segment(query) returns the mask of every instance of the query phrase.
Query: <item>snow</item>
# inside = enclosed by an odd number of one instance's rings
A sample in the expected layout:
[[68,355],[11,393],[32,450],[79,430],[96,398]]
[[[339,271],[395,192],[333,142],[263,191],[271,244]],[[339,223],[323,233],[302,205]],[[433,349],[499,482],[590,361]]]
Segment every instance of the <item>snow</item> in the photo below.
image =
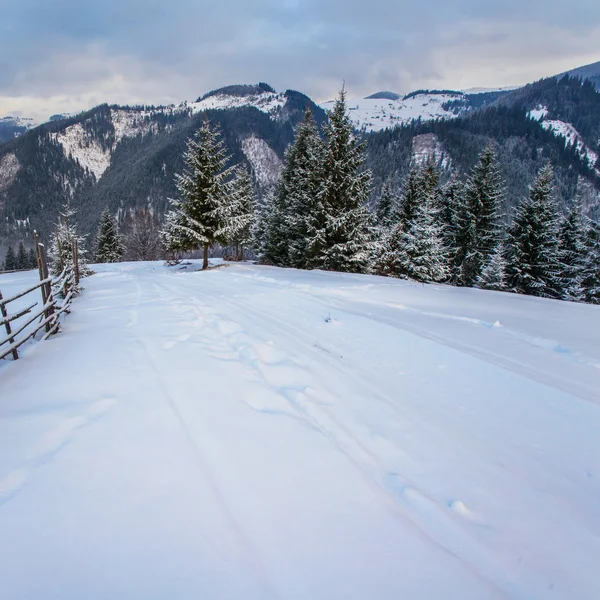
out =
[[596,163],[598,156],[595,152],[586,146],[578,132],[572,124],[557,120],[543,120],[540,125],[545,129],[551,131],[557,136],[561,136],[565,138],[565,145],[570,146],[576,146],[578,153],[583,157],[587,154],[588,165],[593,168]]
[[74,158],[84,168],[88,169],[98,180],[110,166],[112,152],[120,141],[124,138],[147,134],[157,129],[157,124],[145,119],[152,115],[154,111],[137,111],[121,109],[111,109],[110,114],[115,133],[114,142],[111,147],[103,147],[95,135],[85,130],[81,123],[77,123],[66,128],[62,131],[51,134],[52,138],[61,144],[65,156]]
[[286,104],[287,100],[285,95],[280,93],[267,92],[263,92],[258,94],[239,96],[224,94],[220,94],[212,95],[198,102],[190,103],[184,106],[189,107],[193,114],[211,109],[220,109],[224,110],[249,106],[271,115],[274,118],[279,110]]
[[15,154],[9,152],[0,158],[0,192],[4,192],[11,186],[15,179],[20,168],[20,164]]
[[535,109],[531,110],[528,114],[529,118],[534,120],[539,121],[543,119],[547,116],[549,111],[547,107],[540,105]]
[[283,165],[281,160],[272,148],[261,138],[253,135],[244,139],[242,143],[242,149],[251,166],[255,177],[259,185],[264,188],[271,187],[277,184]]
[[413,137],[413,160],[416,165],[425,165],[431,156],[435,161],[443,170],[451,167],[452,163],[450,156],[446,153],[437,135],[433,134],[421,134]]
[[368,276],[288,270],[243,264],[190,273],[156,263],[97,265],[58,337],[28,346],[21,361],[0,363],[0,574],[3,597],[17,599],[245,598],[395,600],[399,598],[489,599],[600,598],[597,558],[600,554],[600,344],[600,308],[486,291],[413,283]]
[[[463,99],[463,94],[445,94],[423,93],[411,97],[407,99],[392,100],[384,99],[347,99],[348,113],[356,128],[369,132],[382,130],[411,122],[420,118],[424,120],[449,119],[456,118],[456,114],[443,108],[443,104],[451,101]],[[323,109],[329,110],[333,109],[333,100],[320,104]]]

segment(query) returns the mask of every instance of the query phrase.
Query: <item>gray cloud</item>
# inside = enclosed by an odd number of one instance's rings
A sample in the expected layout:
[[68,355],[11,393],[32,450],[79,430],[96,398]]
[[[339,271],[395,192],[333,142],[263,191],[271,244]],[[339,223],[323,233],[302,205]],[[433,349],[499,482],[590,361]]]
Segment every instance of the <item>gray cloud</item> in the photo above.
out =
[[600,5],[596,0],[579,0],[575,3],[553,0],[498,0],[492,4],[478,0],[431,0],[419,3],[394,0],[229,0],[224,2],[189,0],[106,0],[102,3],[73,0],[0,0],[0,114],[20,112],[42,118],[54,112],[83,109],[102,101],[164,103],[192,99],[209,89],[235,82],[267,81],[279,89],[296,88],[318,99],[331,97],[345,78],[351,95],[364,95],[383,88],[404,92],[419,87],[463,87],[518,84],[599,59]]

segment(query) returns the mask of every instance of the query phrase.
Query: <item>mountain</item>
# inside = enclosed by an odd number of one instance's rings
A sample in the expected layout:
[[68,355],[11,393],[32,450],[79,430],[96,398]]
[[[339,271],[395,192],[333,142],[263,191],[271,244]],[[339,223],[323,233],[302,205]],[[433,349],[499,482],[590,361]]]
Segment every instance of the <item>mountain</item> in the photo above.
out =
[[600,90],[600,61],[595,63],[581,67],[573,69],[569,71],[558,76],[561,77],[567,74],[571,76],[587,80],[591,82],[599,92]]
[[[168,207],[168,198],[175,196],[174,174],[180,172],[186,139],[198,128],[205,114],[220,126],[234,163],[244,162],[250,166],[258,189],[262,194],[277,181],[286,149],[308,104],[321,124],[326,118],[327,102],[317,106],[305,95],[291,89],[281,94],[266,84],[226,86],[176,106],[100,106],[78,115],[58,115],[36,128],[12,119],[12,127],[19,127],[0,148],[0,246],[30,239],[34,227],[47,239],[66,196],[78,210],[83,233],[93,233],[105,205],[121,219],[134,207],[147,207],[161,216]],[[600,95],[590,81],[568,76],[547,78],[515,90],[493,90],[471,93],[449,90],[419,90],[404,96],[388,91],[348,101],[349,113],[367,146],[367,165],[374,173],[373,204],[386,180],[400,188],[411,164],[435,156],[445,179],[468,172],[487,143],[494,143],[507,186],[506,215],[525,196],[537,170],[549,159],[555,167],[558,201],[566,209],[578,193],[582,195],[587,214],[600,217]]]
[[94,231],[104,205],[120,215],[135,207],[148,207],[162,215],[168,206],[168,198],[175,196],[174,174],[183,170],[182,155],[186,141],[199,127],[205,114],[220,126],[234,163],[245,162],[251,167],[258,186],[264,189],[274,184],[278,177],[286,147],[293,140],[294,128],[303,117],[307,104],[312,107],[318,122],[324,122],[325,113],[306,96],[291,90],[279,94],[265,84],[254,86],[232,86],[211,92],[191,103],[165,107],[101,105],[89,111],[66,118],[57,118],[28,131],[0,146],[0,242],[28,239],[35,228],[46,238],[67,195],[78,210],[80,223],[85,234]]
[[538,169],[549,160],[555,168],[557,198],[561,207],[567,208],[578,193],[582,195],[586,212],[596,218],[600,217],[600,96],[590,82],[567,76],[560,78],[548,78],[510,92],[492,93],[480,107],[474,107],[477,97],[457,98],[456,115],[431,121],[415,120],[397,128],[368,134],[368,165],[374,173],[376,195],[387,180],[399,189],[413,162],[425,160],[433,154],[447,176],[466,173],[477,160],[477,155],[489,142],[495,145],[503,176],[507,183],[505,214],[509,217],[514,206],[526,195]]
[[[426,121],[444,119],[453,119],[470,110],[490,104],[507,91],[505,90],[487,90],[483,92],[469,93],[450,90],[418,90],[404,96],[388,91],[377,92],[365,98],[348,98],[347,101],[351,119],[356,128],[367,133],[409,124],[418,121]],[[334,99],[320,104],[321,108],[326,110],[332,108]]]
[[7,142],[21,135],[36,126],[37,123],[31,118],[27,118],[8,116],[6,117],[0,118],[0,144]]

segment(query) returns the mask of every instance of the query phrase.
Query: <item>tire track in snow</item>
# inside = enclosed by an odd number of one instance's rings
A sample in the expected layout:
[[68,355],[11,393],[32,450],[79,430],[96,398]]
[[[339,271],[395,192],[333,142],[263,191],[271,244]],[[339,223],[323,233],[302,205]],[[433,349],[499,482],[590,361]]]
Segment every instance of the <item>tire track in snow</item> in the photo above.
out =
[[[133,334],[143,349],[147,357],[149,365],[155,375],[155,379],[161,390],[166,403],[182,430],[204,479],[208,483],[213,494],[233,533],[245,550],[249,564],[253,567],[254,572],[259,578],[265,592],[272,598],[280,598],[280,594],[276,591],[267,574],[266,569],[259,556],[257,549],[234,513],[219,485],[198,440],[188,426],[184,417],[168,387],[150,351],[148,342],[142,334]],[[136,279],[130,276],[137,289],[138,306],[143,296],[142,288]],[[138,325],[137,308],[133,311],[136,316],[135,325]],[[159,287],[154,283],[153,287],[159,291]]]

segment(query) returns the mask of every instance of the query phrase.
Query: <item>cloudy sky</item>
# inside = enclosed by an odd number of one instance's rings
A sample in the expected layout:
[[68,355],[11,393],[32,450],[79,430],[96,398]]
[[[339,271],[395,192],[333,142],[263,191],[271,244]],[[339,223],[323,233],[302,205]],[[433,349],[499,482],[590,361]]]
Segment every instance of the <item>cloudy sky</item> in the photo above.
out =
[[332,97],[344,79],[351,96],[362,96],[384,89],[405,93],[418,88],[459,88],[516,85],[600,60],[600,2],[596,0],[494,0],[422,0],[211,0],[0,0],[0,115],[15,114],[43,119],[54,113],[80,110],[102,103],[177,103],[226,84],[266,81],[279,90],[298,89],[321,101]]

